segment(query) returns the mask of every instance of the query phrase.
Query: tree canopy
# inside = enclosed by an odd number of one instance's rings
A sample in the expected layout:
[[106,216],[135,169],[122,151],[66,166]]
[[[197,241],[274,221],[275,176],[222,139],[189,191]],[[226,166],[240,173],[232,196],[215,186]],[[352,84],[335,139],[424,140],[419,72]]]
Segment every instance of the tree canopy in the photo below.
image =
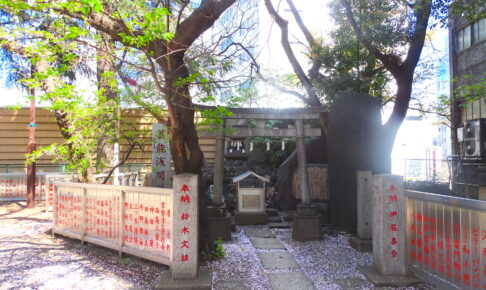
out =
[[[225,34],[217,34],[211,42],[198,42],[198,40],[236,0],[228,0],[220,1],[210,0],[193,3],[186,1],[91,1],[52,1],[46,2],[2,1],[1,5],[2,9],[16,18],[26,15],[49,19],[49,23],[41,30],[22,32],[19,25],[15,26],[16,33],[33,34],[43,41],[38,41],[35,48],[36,53],[42,57],[45,50],[42,45],[46,43],[58,43],[65,52],[53,54],[79,60],[77,52],[67,53],[67,47],[82,50],[96,49],[104,60],[111,59],[119,65],[97,76],[112,74],[113,82],[122,81],[126,89],[122,95],[129,97],[161,121],[170,124],[171,146],[175,169],[179,173],[186,172],[199,173],[203,160],[194,123],[194,109],[191,95],[197,92],[194,88],[206,93],[206,100],[214,100],[212,89],[221,87],[216,84],[231,82],[212,77],[228,70],[228,66],[234,58],[238,57],[237,46],[231,42],[221,49],[222,42],[227,41],[235,31],[251,31],[251,26],[244,26],[245,7],[236,6],[236,16],[221,25]],[[4,45],[12,45],[13,27],[4,27]],[[110,41],[112,51],[101,46]],[[162,114],[164,106],[167,110],[167,115]],[[106,84],[103,89],[106,94],[107,88]],[[236,24],[232,20],[240,20]]]

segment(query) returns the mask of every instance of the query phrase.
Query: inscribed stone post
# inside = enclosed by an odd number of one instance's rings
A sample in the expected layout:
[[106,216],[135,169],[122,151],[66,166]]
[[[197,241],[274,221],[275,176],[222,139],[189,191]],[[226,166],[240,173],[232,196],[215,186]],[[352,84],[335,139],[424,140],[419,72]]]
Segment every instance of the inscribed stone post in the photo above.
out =
[[382,275],[406,275],[405,244],[405,201],[403,185],[403,177],[395,175],[382,174],[373,176],[373,214],[372,218],[373,222],[373,250],[374,268]]
[[172,238],[173,252],[171,270],[173,280],[190,280],[198,278],[198,186],[198,176],[191,174],[181,174],[174,177],[173,185],[174,189],[173,204],[173,231]]
[[358,171],[357,174],[357,230],[358,238],[364,240],[368,240],[372,239],[372,204],[373,188],[372,171]]
[[152,127],[152,187],[169,187],[170,183],[170,178],[169,174],[171,163],[171,158],[169,140],[168,131],[166,126],[159,123],[155,123]]

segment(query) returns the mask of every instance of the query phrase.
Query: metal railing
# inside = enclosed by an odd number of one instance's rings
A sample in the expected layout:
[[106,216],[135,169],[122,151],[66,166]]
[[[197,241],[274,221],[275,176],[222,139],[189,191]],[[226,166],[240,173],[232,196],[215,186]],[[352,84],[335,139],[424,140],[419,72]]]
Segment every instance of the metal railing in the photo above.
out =
[[407,198],[407,225],[406,229],[407,249],[407,263],[411,271],[419,277],[444,289],[473,289],[486,287],[486,202],[476,200],[412,191],[404,191]]
[[403,176],[405,181],[425,181],[433,183],[449,183],[450,179],[450,161],[441,159],[392,159],[392,173],[394,174]]
[[129,254],[160,263],[170,265],[172,260],[171,241],[172,227],[173,189],[118,186],[109,185],[54,182],[54,191],[53,232],[66,236],[95,244]]

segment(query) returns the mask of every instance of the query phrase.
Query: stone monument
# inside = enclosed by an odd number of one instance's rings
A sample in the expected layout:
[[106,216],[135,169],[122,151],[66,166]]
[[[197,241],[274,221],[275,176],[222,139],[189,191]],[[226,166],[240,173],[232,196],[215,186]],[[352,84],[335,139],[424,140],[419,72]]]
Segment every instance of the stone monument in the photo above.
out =
[[331,106],[330,115],[330,123],[328,135],[329,165],[330,209],[330,222],[332,226],[356,233],[357,225],[357,197],[356,172],[362,170],[369,170],[376,174],[387,172],[380,161],[390,157],[384,156],[380,147],[380,135],[382,130],[381,113],[381,108],[378,100],[369,95],[360,93],[347,93],[338,97]]
[[198,200],[198,176],[193,174],[181,174],[174,177],[173,186],[174,195],[172,212],[173,223],[171,239],[172,250],[170,270],[163,273],[159,282],[155,288],[160,289],[211,289],[212,279],[212,273],[208,271],[199,271],[199,248],[198,239],[199,233]]
[[373,267],[360,267],[360,271],[376,286],[392,286],[399,287],[414,284],[421,281],[411,276],[407,276],[405,235],[406,231],[406,221],[405,210],[406,202],[404,194],[403,177],[397,175],[383,174],[383,175],[373,175],[373,183],[372,214],[373,228],[372,234],[373,242]]

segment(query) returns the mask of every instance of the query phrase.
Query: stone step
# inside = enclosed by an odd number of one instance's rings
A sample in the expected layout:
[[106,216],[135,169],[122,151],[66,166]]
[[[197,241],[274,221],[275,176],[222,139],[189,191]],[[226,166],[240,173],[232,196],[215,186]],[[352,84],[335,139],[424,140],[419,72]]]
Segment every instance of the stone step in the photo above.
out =
[[275,238],[265,238],[251,237],[250,240],[255,248],[258,249],[285,249],[285,247],[280,241]]
[[241,212],[235,211],[235,221],[237,225],[263,225],[267,224],[268,215],[264,212]]
[[264,251],[256,253],[261,262],[264,269],[269,270],[297,269],[300,268],[299,267],[293,256],[289,252],[285,251]]
[[292,222],[279,222],[277,223],[268,223],[268,226],[271,228],[291,228],[292,226]]
[[268,273],[266,274],[269,280],[273,290],[285,290],[289,289],[298,290],[311,290],[316,289],[311,280],[301,272],[286,272]]
[[265,210],[269,217],[278,217],[278,210],[273,208],[268,208]]
[[275,238],[275,234],[267,227],[247,227],[246,229],[245,227],[245,232],[248,237],[270,238]]
[[291,214],[284,214],[286,215],[282,215],[282,217],[285,222],[289,222],[293,221],[293,216],[295,215]]
[[245,282],[242,280],[227,280],[225,281],[220,281],[216,282],[213,289],[218,290],[246,290],[250,288],[246,287]]
[[275,223],[282,222],[282,218],[279,216],[269,216],[268,218],[268,222],[271,223]]

